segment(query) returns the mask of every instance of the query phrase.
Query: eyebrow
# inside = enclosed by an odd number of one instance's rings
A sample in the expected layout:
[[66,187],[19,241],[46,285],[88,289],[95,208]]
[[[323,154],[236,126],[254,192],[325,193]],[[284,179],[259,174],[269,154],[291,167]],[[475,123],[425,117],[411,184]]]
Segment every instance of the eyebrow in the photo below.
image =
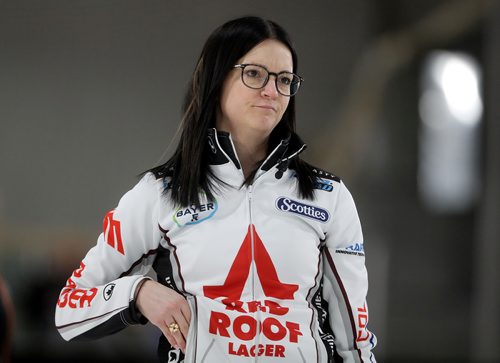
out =
[[[264,68],[269,72],[270,72],[269,68],[266,66],[262,64],[253,62],[244,62],[241,64],[248,64],[260,66]],[[275,72],[271,72],[274,73],[280,74],[283,73],[293,73],[293,69],[292,71],[285,70],[281,70],[283,71]]]

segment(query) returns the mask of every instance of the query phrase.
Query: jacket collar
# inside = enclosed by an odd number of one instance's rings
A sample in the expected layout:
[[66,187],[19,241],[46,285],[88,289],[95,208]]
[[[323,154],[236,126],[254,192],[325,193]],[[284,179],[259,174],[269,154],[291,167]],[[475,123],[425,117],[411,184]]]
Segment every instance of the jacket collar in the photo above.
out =
[[[283,139],[275,146],[261,165],[255,177],[257,178],[262,174],[270,170],[275,166],[278,168],[276,177],[279,179],[287,169],[291,160],[306,149],[306,145],[297,134],[292,133]],[[233,164],[238,170],[241,170],[241,165],[238,158],[233,142],[229,133],[221,131],[217,131],[214,127],[208,130],[208,160],[210,165],[221,165],[229,163]]]

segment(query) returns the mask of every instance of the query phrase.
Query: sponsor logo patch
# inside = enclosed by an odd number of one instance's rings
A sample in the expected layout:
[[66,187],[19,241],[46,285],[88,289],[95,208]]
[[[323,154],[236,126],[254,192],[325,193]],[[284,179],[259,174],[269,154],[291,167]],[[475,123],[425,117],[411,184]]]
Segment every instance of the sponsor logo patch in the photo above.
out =
[[296,201],[285,197],[281,197],[276,200],[276,208],[284,212],[287,212],[299,215],[325,223],[329,220],[330,216],[328,211],[322,208],[315,206]]
[[198,206],[192,205],[189,207],[183,207],[178,209],[173,215],[173,221],[180,227],[184,226],[189,225],[197,224],[209,219],[215,214],[218,208],[218,205],[216,200],[212,201],[209,201],[202,203]]
[[354,255],[360,256],[364,256],[364,247],[363,243],[355,243],[347,247],[339,249],[336,250],[336,253]]
[[325,179],[318,178],[314,184],[314,189],[317,189],[322,190],[327,192],[331,192],[334,188],[333,186],[333,182],[329,180]]
[[123,255],[125,255],[121,233],[121,222],[114,218],[114,210],[110,210],[106,215],[103,222],[104,239],[108,245],[115,249]]
[[110,284],[106,285],[103,291],[103,296],[104,300],[108,301],[111,297],[113,293],[115,287],[115,283],[108,283]]

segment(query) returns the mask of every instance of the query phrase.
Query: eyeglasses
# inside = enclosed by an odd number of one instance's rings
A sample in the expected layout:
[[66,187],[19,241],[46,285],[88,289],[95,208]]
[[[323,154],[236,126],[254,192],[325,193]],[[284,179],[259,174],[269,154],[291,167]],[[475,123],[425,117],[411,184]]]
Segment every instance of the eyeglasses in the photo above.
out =
[[267,84],[271,75],[275,76],[275,83],[277,91],[282,95],[289,97],[294,96],[298,91],[300,86],[303,81],[303,78],[291,72],[283,71],[278,73],[270,72],[264,67],[256,64],[237,64],[232,68],[241,68],[241,78],[244,85],[253,89],[259,89],[264,88]]

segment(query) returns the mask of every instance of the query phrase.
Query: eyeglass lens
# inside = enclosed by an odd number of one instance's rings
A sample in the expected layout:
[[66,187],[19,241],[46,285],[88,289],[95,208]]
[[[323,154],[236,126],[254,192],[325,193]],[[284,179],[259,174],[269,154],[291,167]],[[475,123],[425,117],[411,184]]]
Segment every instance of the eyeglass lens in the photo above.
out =
[[[269,72],[264,67],[256,65],[245,65],[242,69],[242,79],[244,84],[250,88],[259,89],[265,87],[270,77]],[[275,82],[278,92],[287,96],[293,95],[297,92],[300,85],[300,77],[292,73],[286,72],[282,72],[278,74],[277,73]]]

